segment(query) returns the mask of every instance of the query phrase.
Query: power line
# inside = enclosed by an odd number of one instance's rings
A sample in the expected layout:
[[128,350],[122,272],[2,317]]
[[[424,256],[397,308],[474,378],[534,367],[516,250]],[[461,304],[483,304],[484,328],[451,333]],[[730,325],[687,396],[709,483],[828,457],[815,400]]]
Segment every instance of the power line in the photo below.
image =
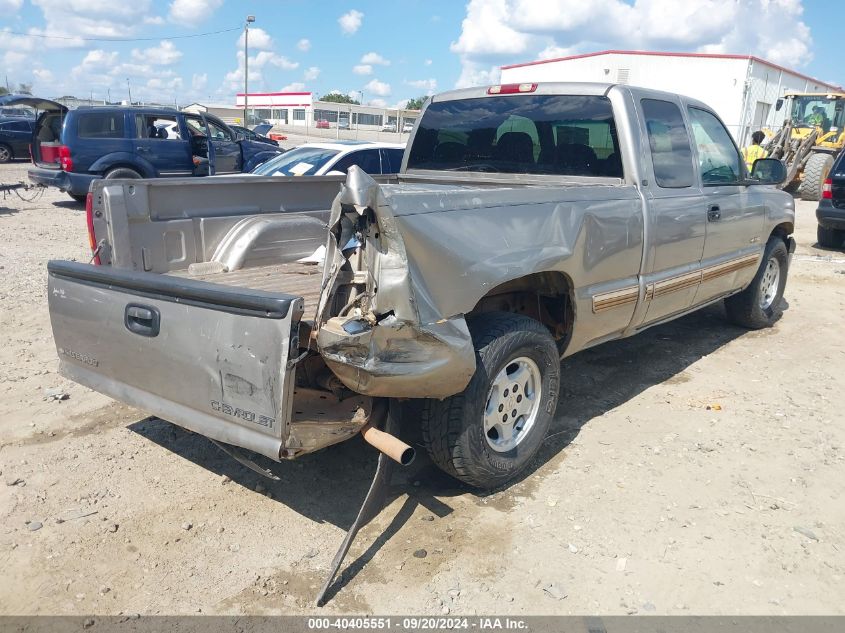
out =
[[177,36],[172,36],[140,38],[92,38],[69,36],[63,36],[18,32],[6,30],[0,31],[0,33],[8,34],[26,37],[33,37],[45,39],[70,40],[78,40],[90,42],[135,42],[184,39],[209,36],[236,31],[240,31],[243,28],[239,26],[234,28],[203,33]]

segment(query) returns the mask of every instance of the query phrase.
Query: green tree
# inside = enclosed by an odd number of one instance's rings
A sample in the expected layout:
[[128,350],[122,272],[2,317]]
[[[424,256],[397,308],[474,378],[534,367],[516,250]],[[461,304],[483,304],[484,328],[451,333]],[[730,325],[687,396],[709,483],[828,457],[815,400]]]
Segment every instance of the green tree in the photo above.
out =
[[30,83],[20,83],[19,86],[19,90],[18,90],[20,94],[24,94],[31,95],[32,93],[32,84]]
[[0,86],[0,96],[2,95],[9,94],[9,92],[5,86]]
[[320,101],[347,104],[361,105],[359,101],[352,98],[345,94],[333,93],[328,93],[319,98]]
[[424,96],[416,98],[410,99],[404,109],[413,110],[421,110],[423,106],[429,98],[428,96]]

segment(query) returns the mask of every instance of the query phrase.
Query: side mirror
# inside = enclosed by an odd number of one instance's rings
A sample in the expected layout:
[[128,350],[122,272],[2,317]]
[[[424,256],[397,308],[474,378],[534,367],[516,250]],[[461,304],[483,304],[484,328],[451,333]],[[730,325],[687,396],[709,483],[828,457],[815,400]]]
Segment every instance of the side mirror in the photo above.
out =
[[751,178],[752,184],[778,185],[784,182],[787,177],[787,171],[785,166],[779,159],[769,158],[764,158],[755,160],[752,167]]
[[778,98],[776,101],[776,111],[780,111],[782,107],[783,103],[784,100],[782,98]]

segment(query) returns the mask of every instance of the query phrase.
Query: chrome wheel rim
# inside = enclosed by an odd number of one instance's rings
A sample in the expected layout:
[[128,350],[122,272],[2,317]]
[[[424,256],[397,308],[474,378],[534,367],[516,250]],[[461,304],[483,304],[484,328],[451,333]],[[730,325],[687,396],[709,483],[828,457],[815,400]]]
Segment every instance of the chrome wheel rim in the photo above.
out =
[[519,357],[510,361],[496,376],[489,391],[484,416],[484,432],[487,443],[495,452],[509,452],[528,436],[538,416],[542,391],[542,377],[539,367],[531,358]]
[[11,159],[11,154],[10,154],[9,150],[4,147],[0,147],[0,162],[5,162]]
[[760,308],[766,309],[772,306],[776,297],[778,291],[780,275],[780,265],[776,258],[773,257],[768,260],[761,282],[760,289]]

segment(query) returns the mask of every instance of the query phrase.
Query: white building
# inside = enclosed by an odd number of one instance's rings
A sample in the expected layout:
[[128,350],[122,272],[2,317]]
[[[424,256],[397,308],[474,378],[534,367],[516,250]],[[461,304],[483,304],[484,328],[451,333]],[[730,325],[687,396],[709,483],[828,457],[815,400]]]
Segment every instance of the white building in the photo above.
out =
[[748,144],[751,132],[765,127],[776,129],[783,123],[785,111],[776,112],[777,100],[786,92],[813,92],[842,91],[841,87],[826,83],[754,56],[735,55],[610,50],[574,56],[509,65],[501,67],[501,83],[576,81],[628,84],[682,94],[702,101],[714,109],[727,126],[740,145]]

